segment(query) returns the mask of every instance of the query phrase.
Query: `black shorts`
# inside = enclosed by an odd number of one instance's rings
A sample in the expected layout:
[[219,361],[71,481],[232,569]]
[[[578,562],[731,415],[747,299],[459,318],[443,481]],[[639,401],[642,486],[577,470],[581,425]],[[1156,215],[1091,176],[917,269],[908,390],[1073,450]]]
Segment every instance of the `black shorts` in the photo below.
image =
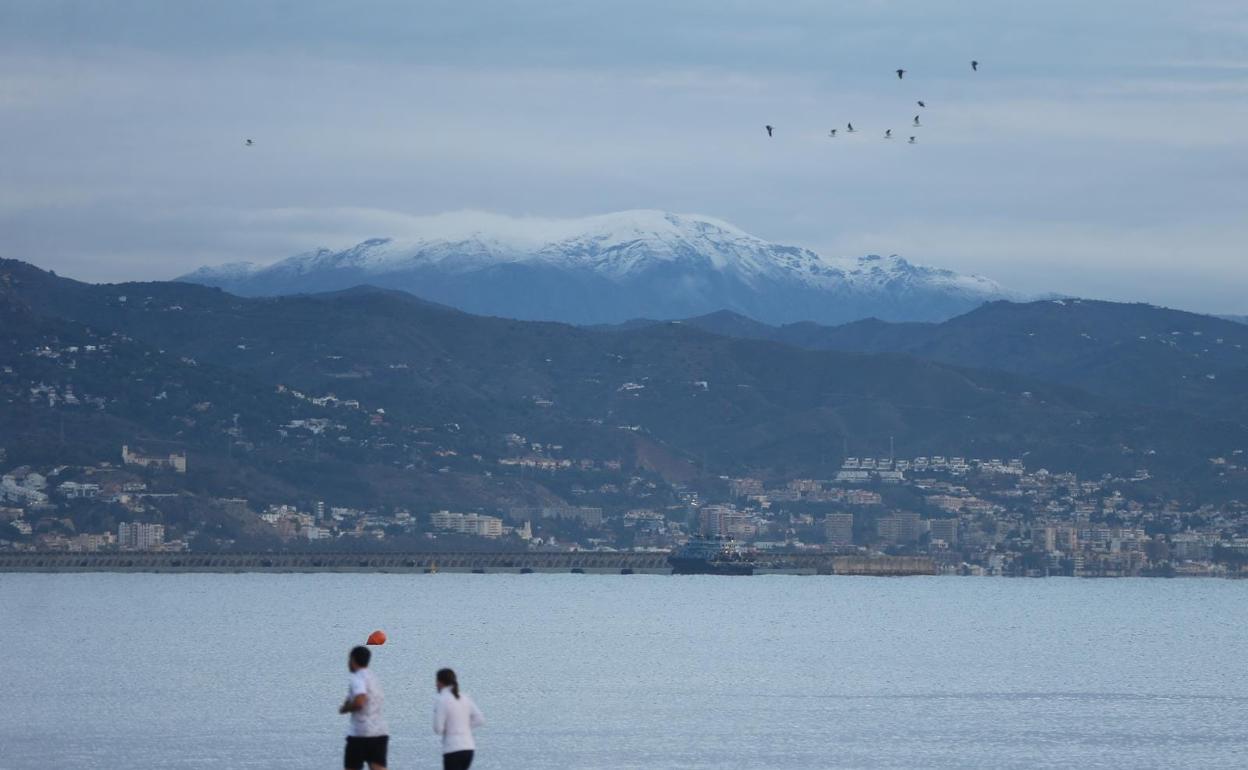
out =
[[379,736],[367,737],[347,736],[343,766],[348,770],[362,770],[366,762],[375,767],[383,767],[387,765],[388,742],[389,736]]
[[469,770],[473,760],[474,753],[471,749],[462,751],[452,752],[443,754],[443,770]]

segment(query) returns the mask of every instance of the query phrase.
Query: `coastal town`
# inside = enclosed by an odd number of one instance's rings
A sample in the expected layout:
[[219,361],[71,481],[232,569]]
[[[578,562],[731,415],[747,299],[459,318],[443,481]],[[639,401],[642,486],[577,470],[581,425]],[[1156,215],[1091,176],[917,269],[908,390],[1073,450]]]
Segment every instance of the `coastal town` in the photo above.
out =
[[[752,477],[721,478],[700,488],[670,484],[622,463],[560,457],[561,447],[535,443],[513,434],[504,438],[514,452],[497,460],[499,471],[550,473],[597,468],[604,480],[596,488],[574,483],[568,495],[577,502],[464,510],[425,506],[359,508],[324,500],[291,500],[261,504],[243,498],[206,496],[185,483],[194,466],[184,450],[163,451],[121,446],[116,460],[91,466],[11,467],[0,462],[0,552],[446,551],[667,552],[701,537],[730,540],[762,558],[804,553],[873,558],[924,557],[938,574],[975,576],[1176,577],[1248,577],[1248,503],[1202,504],[1149,500],[1147,469],[1122,477],[1085,478],[1026,466],[1024,460],[951,456],[847,457],[831,478],[774,480]],[[1246,473],[1245,459],[1239,452],[1207,461],[1229,475]]]

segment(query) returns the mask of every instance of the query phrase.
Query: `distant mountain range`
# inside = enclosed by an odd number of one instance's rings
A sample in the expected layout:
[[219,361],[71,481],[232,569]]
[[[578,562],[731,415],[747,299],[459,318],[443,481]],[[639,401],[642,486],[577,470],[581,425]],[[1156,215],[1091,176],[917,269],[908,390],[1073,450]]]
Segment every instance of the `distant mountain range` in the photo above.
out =
[[809,323],[777,328],[725,313],[680,323],[637,322],[624,329],[600,329],[472,315],[399,292],[366,287],[310,296],[242,298],[211,288],[174,282],[92,285],[61,278],[24,263],[0,260],[0,438],[11,462],[114,458],[122,442],[172,441],[190,448],[198,488],[219,495],[274,501],[294,491],[360,503],[501,506],[575,500],[577,477],[528,476],[499,463],[512,452],[509,435],[561,446],[573,457],[622,462],[622,484],[633,474],[689,485],[714,484],[723,475],[754,474],[769,478],[826,477],[837,468],[844,446],[857,454],[885,453],[892,439],[902,453],[1025,458],[1029,466],[1097,475],[1150,470],[1159,497],[1196,489],[1206,500],[1248,494],[1241,479],[1222,476],[1209,459],[1248,449],[1248,420],[1242,400],[1248,363],[1248,326],[1141,305],[1082,302],[995,303],[942,324],[863,322],[833,328]]
[[618,323],[635,317],[677,319],[726,309],[770,323],[805,321],[840,323],[870,317],[892,320],[944,320],[995,299],[1018,298],[987,278],[912,264],[899,256],[829,259],[807,249],[767,242],[725,222],[707,217],[640,210],[567,220],[519,219],[479,213],[450,214],[422,219],[417,238],[375,238],[341,251],[323,249],[291,257],[267,266],[245,263],[201,268],[177,280],[217,287],[242,296],[274,296],[339,290],[362,284],[404,291],[473,313],[528,320],[550,320],[581,324]]
[[[994,369],[1076,387],[1117,400],[1199,413],[1210,417],[1248,422],[1248,326],[1227,319],[1147,305],[1061,298],[1026,303],[994,302],[942,323],[890,323],[872,319],[835,327],[806,322],[773,327],[727,311],[684,320],[684,324],[723,335],[772,341],[807,349],[879,354],[901,353],[947,364],[978,369]],[[636,320],[616,328],[635,330],[653,322]]]

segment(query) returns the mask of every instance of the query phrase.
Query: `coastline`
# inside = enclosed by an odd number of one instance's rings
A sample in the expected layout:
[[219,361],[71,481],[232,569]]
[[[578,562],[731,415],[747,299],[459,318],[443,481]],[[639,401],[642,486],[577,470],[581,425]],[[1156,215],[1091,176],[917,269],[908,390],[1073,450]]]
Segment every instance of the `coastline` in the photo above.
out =
[[[227,553],[209,554],[150,552],[12,552],[0,553],[0,573],[146,572],[151,573],[405,573],[409,574],[458,573],[524,574],[539,573],[613,574],[672,574],[667,552],[530,552],[268,553]],[[769,564],[755,569],[754,574],[826,575],[931,576],[939,574],[933,561],[920,557],[892,557],[870,558],[839,556],[828,554],[785,554]]]

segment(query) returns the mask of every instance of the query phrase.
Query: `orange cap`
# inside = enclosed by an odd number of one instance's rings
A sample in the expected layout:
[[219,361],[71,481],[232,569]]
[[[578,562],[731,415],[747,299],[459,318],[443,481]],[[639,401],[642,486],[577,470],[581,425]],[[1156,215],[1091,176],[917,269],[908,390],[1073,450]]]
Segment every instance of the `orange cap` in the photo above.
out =
[[384,645],[387,640],[386,634],[380,630],[376,630],[369,635],[366,644],[371,645]]

